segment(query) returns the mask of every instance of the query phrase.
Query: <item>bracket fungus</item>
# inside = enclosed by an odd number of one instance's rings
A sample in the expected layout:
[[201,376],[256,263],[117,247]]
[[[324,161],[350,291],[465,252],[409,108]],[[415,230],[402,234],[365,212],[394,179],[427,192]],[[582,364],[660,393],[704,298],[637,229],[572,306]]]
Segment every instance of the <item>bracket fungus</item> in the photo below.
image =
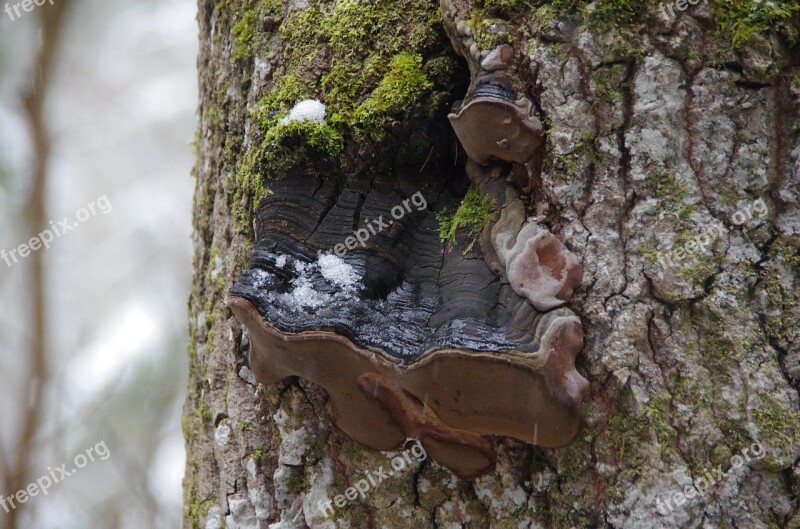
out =
[[520,163],[526,163],[534,157],[542,145],[542,124],[532,112],[532,103],[526,98],[517,97],[507,84],[502,74],[497,73],[484,76],[449,117],[453,127],[465,151],[470,159],[480,164],[485,164],[494,159]]
[[526,298],[536,309],[544,312],[562,305],[569,301],[575,288],[580,284],[582,276],[582,268],[577,259],[554,235],[534,222],[530,222],[521,229],[507,258],[507,277],[515,291]]
[[[260,202],[255,220],[256,242],[249,264],[230,293],[229,306],[250,333],[249,364],[258,382],[272,385],[289,376],[301,376],[328,391],[327,410],[334,426],[355,441],[375,450],[396,450],[409,436],[418,438],[432,459],[463,477],[473,478],[494,468],[496,436],[505,436],[549,448],[570,445],[582,428],[581,404],[589,392],[589,382],[577,372],[574,361],[584,345],[580,319],[564,305],[582,278],[577,258],[545,228],[528,218],[534,179],[530,176],[543,152],[542,127],[528,98],[519,96],[509,72],[514,52],[510,46],[472,53],[473,41],[452,42],[460,53],[467,53],[473,79],[466,99],[449,119],[469,158],[454,165],[447,154],[419,164],[406,163],[332,176],[320,171],[299,171],[288,178],[270,181],[270,193]],[[437,214],[456,209],[471,181],[501,214],[482,227],[480,245],[467,245],[463,233],[455,243],[439,239]],[[456,9],[443,3],[447,34],[469,37],[464,20],[456,31]],[[409,197],[419,197],[426,207],[408,208]],[[346,246],[347,253],[330,250]]]
[[[333,423],[345,434],[362,445],[379,450],[397,449],[408,436],[418,437],[432,458],[464,477],[474,477],[492,468],[495,461],[494,436],[508,436],[549,448],[568,445],[581,429],[580,404],[588,392],[588,383],[575,369],[575,357],[582,348],[583,336],[579,319],[565,308],[541,314],[507,284],[501,284],[482,259],[466,259],[459,248],[447,248],[438,237],[434,211],[455,205],[459,197],[445,187],[443,176],[407,168],[375,179],[372,189],[362,194],[321,177],[304,174],[271,183],[273,193],[262,200],[256,219],[257,241],[250,263],[231,292],[229,306],[251,334],[249,364],[259,382],[272,385],[289,376],[300,376],[322,387],[329,393],[328,410]],[[389,227],[342,257],[322,252],[353,233],[353,219],[381,219]],[[421,189],[430,207],[397,215],[396,207],[413,189]]]

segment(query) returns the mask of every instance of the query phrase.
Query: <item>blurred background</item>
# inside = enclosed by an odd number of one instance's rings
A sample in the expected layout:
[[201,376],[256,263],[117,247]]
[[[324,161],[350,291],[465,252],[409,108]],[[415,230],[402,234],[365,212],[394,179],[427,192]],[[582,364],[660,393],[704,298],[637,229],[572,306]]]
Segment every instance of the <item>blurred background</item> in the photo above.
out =
[[[6,256],[0,262],[0,502],[47,475],[63,480],[13,508],[0,504],[0,529],[37,528],[175,528],[180,527],[184,454],[180,417],[186,382],[186,312],[191,270],[192,139],[195,130],[197,37],[194,0],[51,0],[27,12],[13,7],[22,0],[0,1],[0,248]],[[19,246],[65,219],[76,227],[23,258]],[[55,468],[75,469],[75,457],[104,442],[111,456],[97,458],[65,478]]]

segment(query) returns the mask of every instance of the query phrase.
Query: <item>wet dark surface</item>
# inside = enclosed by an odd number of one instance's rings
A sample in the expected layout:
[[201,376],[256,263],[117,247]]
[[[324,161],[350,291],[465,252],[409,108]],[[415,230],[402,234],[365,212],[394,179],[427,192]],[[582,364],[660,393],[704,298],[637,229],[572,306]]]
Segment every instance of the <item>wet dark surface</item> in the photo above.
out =
[[[465,190],[466,180],[446,189],[443,176],[420,173],[418,169],[401,169],[395,174],[349,183],[300,175],[269,184],[272,194],[261,203],[256,222],[257,242],[250,264],[230,293],[251,300],[268,322],[285,332],[329,330],[347,337],[357,344],[402,364],[416,361],[430,351],[447,348],[500,353],[510,350],[538,350],[538,344],[533,335],[535,312],[486,266],[477,243],[466,257],[462,247],[447,247],[439,238],[435,213],[459,205],[459,187]],[[343,250],[345,241],[360,228],[363,243],[338,258],[333,249]],[[512,341],[508,336],[513,316],[526,321]],[[332,269],[340,274],[331,281]]]

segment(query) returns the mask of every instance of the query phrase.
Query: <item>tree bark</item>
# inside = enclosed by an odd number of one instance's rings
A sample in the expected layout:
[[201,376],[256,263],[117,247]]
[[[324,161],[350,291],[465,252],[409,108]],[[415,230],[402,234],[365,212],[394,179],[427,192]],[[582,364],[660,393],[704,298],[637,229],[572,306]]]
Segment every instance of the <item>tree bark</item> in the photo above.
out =
[[[190,377],[183,424],[187,447],[184,522],[186,528],[402,527],[537,528],[601,527],[800,527],[800,130],[800,80],[797,8],[788,0],[762,4],[746,0],[635,6],[616,0],[534,2],[465,0],[423,1],[209,0],[200,2],[200,99],[194,223],[195,279],[190,304]],[[446,118],[452,104],[464,96],[476,66],[501,44],[512,45],[515,78],[544,126],[544,159],[522,165],[526,213],[553,233],[583,264],[583,280],[567,305],[582,320],[585,342],[577,368],[591,384],[582,434],[566,449],[542,448],[498,437],[496,468],[475,480],[460,479],[432,459],[408,460],[408,468],[325,511],[324,506],[382,468],[388,469],[398,453],[379,453],[357,445],[333,426],[326,412],[327,392],[297,376],[273,385],[258,385],[248,364],[251,337],[227,307],[228,292],[244,272],[255,243],[253,224],[261,200],[302,176],[351,182],[413,168],[465,164]],[[279,123],[297,101],[316,98],[327,105],[325,126],[291,128]],[[469,244],[469,233],[459,232],[459,243]],[[452,185],[463,196],[467,185]]]

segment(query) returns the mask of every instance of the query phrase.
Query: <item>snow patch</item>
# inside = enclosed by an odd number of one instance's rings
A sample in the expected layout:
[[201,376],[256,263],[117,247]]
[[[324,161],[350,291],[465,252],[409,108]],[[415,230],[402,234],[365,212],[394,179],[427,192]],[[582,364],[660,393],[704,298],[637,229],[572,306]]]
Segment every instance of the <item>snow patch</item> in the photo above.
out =
[[288,116],[279,120],[279,124],[287,124],[293,122],[301,122],[324,123],[326,114],[326,106],[320,101],[312,99],[297,102],[290,112]]
[[[287,306],[296,310],[307,309],[313,309],[339,301],[345,301],[353,298],[360,288],[361,277],[354,268],[339,257],[331,254],[324,254],[319,257],[317,262],[306,263],[299,261],[293,261],[293,268],[296,275],[291,281],[291,289],[288,293],[276,294],[276,299]],[[318,283],[320,275],[334,290],[322,292],[316,289],[314,279],[316,273]]]
[[269,279],[271,278],[271,274],[261,269],[254,269],[251,273],[253,280],[253,285],[257,288],[266,288],[269,283]]
[[342,258],[333,254],[326,254],[319,257],[318,263],[320,271],[323,277],[330,282],[346,291],[355,291],[360,280],[360,278],[351,265],[347,264]]

